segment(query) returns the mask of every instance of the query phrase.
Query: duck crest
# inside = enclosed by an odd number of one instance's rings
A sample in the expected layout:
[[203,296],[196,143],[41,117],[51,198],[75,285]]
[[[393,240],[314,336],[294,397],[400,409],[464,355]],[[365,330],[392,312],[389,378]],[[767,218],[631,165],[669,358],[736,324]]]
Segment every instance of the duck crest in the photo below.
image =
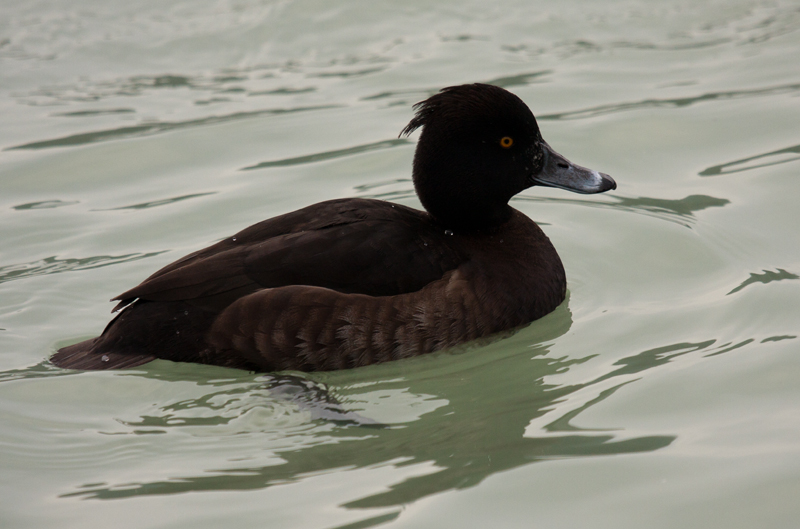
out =
[[427,99],[412,105],[415,115],[398,136],[408,136],[416,130],[437,120],[444,120],[451,126],[455,123],[468,119],[478,120],[502,113],[514,114],[523,108],[533,117],[526,105],[515,95],[497,86],[477,83],[444,88]]

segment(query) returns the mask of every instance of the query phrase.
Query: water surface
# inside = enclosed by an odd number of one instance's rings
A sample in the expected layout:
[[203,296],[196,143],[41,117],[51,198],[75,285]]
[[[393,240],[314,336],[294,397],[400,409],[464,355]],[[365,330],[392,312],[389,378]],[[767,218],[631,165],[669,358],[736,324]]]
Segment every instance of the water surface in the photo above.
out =
[[[783,528],[797,525],[800,491],[800,248],[796,199],[800,191],[800,7],[789,1],[650,2],[642,0],[538,2],[341,2],[228,0],[119,2],[35,0],[0,6],[0,407],[0,519],[5,527],[256,527],[285,528],[448,527],[624,527]],[[569,299],[552,314],[509,336],[415,359],[335,373],[266,375],[159,361],[125,372],[80,373],[57,369],[46,361],[57,348],[96,335],[109,319],[109,300],[162,266],[259,220],[333,197],[375,197],[419,207],[409,176],[416,137],[396,138],[412,115],[410,106],[444,86],[474,81],[503,85],[529,103],[548,142],[573,161],[614,175],[620,187],[615,192],[589,197],[535,187],[515,198],[512,204],[543,226],[564,260],[569,282]]]

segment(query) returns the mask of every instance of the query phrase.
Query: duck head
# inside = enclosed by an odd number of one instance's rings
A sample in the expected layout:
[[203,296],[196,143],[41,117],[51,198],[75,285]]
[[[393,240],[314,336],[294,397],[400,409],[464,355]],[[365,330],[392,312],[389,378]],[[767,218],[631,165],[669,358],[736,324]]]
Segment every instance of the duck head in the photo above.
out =
[[610,176],[574,164],[553,150],[542,138],[534,116],[525,103],[517,96],[499,87],[483,84],[471,84],[444,88],[438,93],[414,106],[416,115],[403,130],[401,136],[423,127],[413,161],[413,180],[416,191],[424,207],[435,219],[448,228],[461,229],[491,228],[509,220],[513,211],[508,203],[513,196],[534,185],[555,187],[581,193],[598,193],[616,188],[616,183]]

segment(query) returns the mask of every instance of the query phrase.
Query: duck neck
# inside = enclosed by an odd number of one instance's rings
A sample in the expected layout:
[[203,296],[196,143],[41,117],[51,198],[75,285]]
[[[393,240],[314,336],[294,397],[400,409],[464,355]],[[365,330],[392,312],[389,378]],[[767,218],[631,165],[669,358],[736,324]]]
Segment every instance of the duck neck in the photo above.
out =
[[457,200],[448,200],[448,197],[439,197],[433,198],[420,196],[420,200],[425,208],[438,223],[448,229],[462,231],[474,231],[491,230],[505,223],[512,217],[513,209],[507,203],[497,204],[488,204],[483,201],[464,201],[462,196]]

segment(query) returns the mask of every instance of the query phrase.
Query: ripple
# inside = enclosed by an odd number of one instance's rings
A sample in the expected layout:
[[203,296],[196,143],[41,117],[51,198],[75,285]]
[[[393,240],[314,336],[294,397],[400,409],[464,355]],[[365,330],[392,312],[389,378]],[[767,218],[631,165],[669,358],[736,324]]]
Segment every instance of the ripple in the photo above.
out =
[[150,201],[127,206],[123,206],[114,208],[92,210],[96,211],[133,210],[147,209],[175,203],[194,198],[217,194],[217,192],[205,192],[203,193],[199,193],[191,194],[154,201]]
[[[396,178],[392,179],[364,184],[353,187],[358,192],[364,192],[369,191],[386,186],[398,184],[402,184],[407,186],[409,184],[413,185],[412,179],[408,178]],[[412,188],[407,190],[413,190]]]
[[308,93],[314,92],[318,91],[316,87],[306,87],[298,88],[284,87],[280,88],[260,91],[252,91],[247,93],[248,96],[280,95],[292,95]]
[[50,209],[78,204],[80,202],[78,201],[48,200],[22,204],[14,206],[11,209],[24,211],[25,210]]
[[690,195],[681,199],[665,199],[646,197],[607,196],[602,199],[581,199],[550,197],[535,197],[523,195],[518,195],[511,201],[541,202],[546,203],[563,203],[580,205],[585,207],[620,209],[646,215],[676,223],[686,227],[690,227],[695,218],[695,214],[706,209],[717,207],[723,207],[730,204],[730,200],[704,195]]
[[[436,368],[436,393],[426,398],[441,403],[400,426],[370,427],[347,416],[336,428],[301,432],[301,438],[271,450],[282,462],[264,466],[215,468],[213,472],[188,470],[168,479],[161,475],[150,481],[80,485],[59,496],[106,500],[205,491],[256,490],[297,481],[305,477],[344,468],[361,468],[387,464],[405,466],[420,463],[432,466],[434,471],[408,477],[399,483],[347,504],[347,509],[402,505],[440,492],[474,486],[495,473],[547,459],[651,452],[671,445],[675,435],[627,435],[582,429],[568,423],[583,411],[611,396],[616,390],[641,378],[641,373],[713,344],[714,340],[698,344],[677,344],[639,353],[618,362],[609,374],[580,384],[558,386],[543,382],[544,377],[557,376],[590,359],[551,358],[545,344],[530,345],[531,337],[548,338],[565,333],[572,321],[567,310],[559,312],[539,334],[518,333],[510,340],[523,340],[529,347],[505,349],[498,343],[491,347],[511,352],[486,359],[486,349],[450,356],[447,363]],[[278,377],[279,386],[328,410],[331,404],[346,399],[350,408],[359,408],[361,402],[379,402],[391,387],[417,396],[417,405],[432,381],[428,375],[411,382],[390,373],[383,380],[374,373],[394,366],[379,366],[370,373],[363,371],[366,384],[358,384],[351,376],[343,380],[349,389],[342,398],[333,397],[335,391],[302,377],[294,380]],[[149,428],[189,427],[174,419],[176,413],[189,415],[192,410],[218,417],[234,416],[259,401],[263,407],[266,396],[250,397],[259,391],[242,386],[236,395],[227,390],[161,407],[166,421],[127,421],[127,426],[138,429]],[[507,391],[478,402],[462,388],[475,386],[500,376],[508,380]],[[588,402],[576,407],[562,405],[569,397],[587,389],[595,392]],[[548,426],[532,436],[523,433],[531,420],[545,416]],[[605,380],[624,377],[610,388],[602,386]],[[250,403],[242,407],[237,398],[250,398]],[[335,405],[334,412],[348,411]],[[536,326],[526,332],[536,333]]]
[[440,88],[428,88],[424,89],[413,89],[397,90],[383,91],[376,94],[373,94],[361,97],[360,100],[365,101],[378,100],[399,97],[412,96],[416,99],[424,99],[438,92]]
[[[287,396],[297,405],[323,408],[322,420],[331,420],[326,414],[333,404],[334,413],[348,413],[335,429],[301,431],[297,442],[285,443],[276,451],[282,462],[259,466],[189,470],[174,477],[159,476],[150,481],[111,483],[99,480],[79,485],[59,497],[107,500],[213,491],[251,491],[294,482],[307,477],[346,468],[363,468],[378,465],[406,466],[424,463],[428,471],[407,476],[402,481],[343,505],[347,508],[371,508],[403,505],[445,491],[473,487],[495,473],[554,458],[564,458],[644,453],[662,449],[674,443],[675,435],[626,435],[623,428],[583,428],[573,423],[584,412],[614,396],[621,388],[640,382],[647,373],[693,355],[711,358],[754,345],[755,337],[723,343],[715,339],[671,343],[631,354],[616,361],[602,374],[579,384],[557,385],[546,382],[593,358],[552,358],[545,342],[530,346],[519,357],[526,361],[509,366],[510,357],[498,355],[486,362],[486,349],[451,357],[445,366],[438,366],[433,381],[427,375],[409,383],[403,376],[382,380],[374,375],[387,365],[363,374],[367,383],[358,383],[357,371],[345,379],[352,407],[364,396],[381,394],[375,386],[428,387],[435,382],[435,398],[447,404],[399,427],[362,428],[377,425],[359,422],[359,415],[342,407],[333,389],[305,377],[267,376],[263,388],[249,384],[231,385],[198,397],[160,406],[160,417],[144,416],[138,420],[123,422],[136,433],[154,433],[171,428],[215,427],[209,418],[221,418],[228,426],[247,416],[247,410],[270,405],[268,400]],[[508,380],[507,393],[477,402],[471,393],[458,391],[459,386],[476,386],[499,375]],[[797,338],[792,335],[766,337],[761,343]],[[569,330],[556,326],[548,337]]]
[[129,108],[116,108],[114,109],[104,109],[90,110],[56,113],[52,114],[53,116],[60,117],[86,117],[100,115],[128,114],[137,112],[133,109]]
[[10,150],[41,149],[82,145],[106,141],[153,135],[174,130],[212,125],[267,115],[276,115],[334,108],[338,105],[319,105],[314,106],[290,108],[286,109],[269,109],[245,112],[240,112],[218,116],[211,116],[199,119],[174,122],[156,122],[78,134],[47,140],[28,143],[3,149]]
[[757,283],[767,284],[771,282],[789,280],[800,279],[800,276],[787,271],[779,268],[775,271],[765,270],[761,274],[757,273],[751,273],[749,278],[744,281],[738,286],[726,294],[728,295],[736,293],[742,290],[748,286]]
[[646,350],[638,354],[620,359],[613,364],[615,366],[622,366],[596,379],[590,383],[594,384],[604,380],[623,375],[632,375],[664,365],[682,356],[695,352],[705,350],[717,342],[713,339],[709,339],[701,342],[682,342],[659,347]]
[[798,337],[795,335],[780,335],[776,336],[773,336],[763,339],[760,343],[776,342],[786,340],[792,339],[796,339]]
[[728,37],[712,38],[705,39],[696,39],[690,42],[680,43],[655,43],[644,41],[617,41],[612,43],[610,47],[619,48],[627,48],[650,51],[652,50],[673,51],[700,49],[713,47],[733,42],[734,38]]
[[489,37],[481,35],[461,34],[456,35],[449,35],[441,36],[440,39],[443,42],[457,42],[480,41],[488,41],[492,40]]
[[[401,99],[393,102],[392,105],[404,103],[411,97],[413,103],[420,100],[425,99],[437,93],[441,90],[441,86],[434,87],[401,89],[385,91],[361,97],[361,101],[401,98]],[[510,76],[499,77],[480,81],[475,81],[507,88],[512,88],[516,86],[525,86],[540,82],[544,82],[544,77],[553,73],[553,70],[540,70],[542,71],[525,72]]]
[[53,256],[30,262],[9,265],[0,267],[0,283],[42,275],[47,275],[71,271],[75,271],[92,269],[145,259],[167,252],[168,250],[145,253],[136,253],[114,256],[105,255],[82,258],[73,258],[63,259]]
[[164,432],[171,428],[187,428],[197,436],[239,435],[244,432],[265,431],[283,427],[283,416],[292,409],[309,414],[299,426],[306,431],[309,421],[322,421],[342,427],[356,426],[381,428],[385,426],[355,412],[345,409],[332,391],[325,385],[302,376],[273,374],[253,376],[245,373],[244,380],[240,378],[205,380],[197,377],[197,372],[188,371],[182,373],[180,366],[175,370],[184,374],[175,378],[176,372],[162,376],[161,372],[147,370],[129,375],[138,378],[150,378],[174,381],[190,379],[199,387],[219,388],[196,397],[154,405],[152,413],[143,414],[133,419],[117,419],[119,423],[133,430],[118,432],[102,432],[108,435],[136,434],[142,430]]
[[711,101],[736,99],[794,93],[800,91],[800,84],[785,84],[776,86],[743,90],[712,92],[690,97],[663,99],[647,99],[635,102],[601,105],[580,110],[549,114],[538,115],[536,120],[569,120],[584,119],[633,110],[637,110],[649,108],[678,108]]
[[402,509],[385,514],[364,518],[358,521],[344,525],[337,526],[331,529],[366,529],[385,524],[398,519],[402,511]]
[[23,368],[13,369],[4,371],[0,371],[0,383],[21,380],[30,380],[34,379],[64,376],[68,376],[75,373],[62,369],[55,366],[47,360],[44,360],[35,365]]
[[711,208],[718,207],[723,207],[731,202],[728,200],[705,195],[690,195],[682,199],[663,199],[647,197],[614,197],[622,208],[631,210],[646,211],[650,213],[675,215],[684,218],[694,217],[695,213]]
[[387,67],[373,67],[358,70],[346,71],[321,72],[309,75],[310,77],[325,78],[334,77],[345,78],[360,77],[384,71]]
[[[234,72],[220,73],[209,75],[194,74],[190,75],[170,74],[140,75],[108,80],[86,80],[84,84],[48,86],[40,88],[26,95],[20,95],[21,99],[29,104],[36,106],[43,104],[47,105],[80,102],[95,102],[118,97],[136,97],[166,90],[182,89],[212,93],[229,91],[238,86],[241,82],[249,80],[249,73],[246,69]],[[110,109],[109,113],[132,113],[136,110],[125,107],[118,109]],[[62,113],[54,115],[78,116],[85,115],[82,111]]]
[[741,348],[754,342],[754,339],[750,338],[735,344],[729,342],[718,347],[718,350],[704,355],[704,357],[711,357],[730,352]]
[[[715,176],[740,172],[792,162],[800,160],[800,156],[791,156],[784,159],[774,160],[764,163],[751,164],[750,162],[767,158],[785,155],[800,155],[800,144],[789,147],[741,159],[710,167],[700,172],[698,176]],[[738,167],[746,164],[744,167]]]
[[[741,46],[760,44],[796,31],[800,28],[800,9],[793,6],[787,8],[783,7],[749,10],[742,16],[735,15],[730,18],[718,17],[715,21],[695,28],[693,22],[685,23],[683,31],[669,33],[659,41],[639,39],[604,41],[594,41],[582,38],[562,41],[545,46],[522,43],[511,45],[507,44],[500,47],[505,51],[516,53],[524,53],[530,56],[538,56],[546,54],[555,54],[562,58],[570,58],[580,54],[612,51],[616,49],[628,49],[646,51],[673,51],[700,50],[728,45]],[[661,18],[662,14],[649,14]]]
[[321,152],[302,156],[262,162],[248,167],[241,168],[242,171],[249,170],[260,169],[268,167],[279,167],[313,163],[326,160],[344,157],[361,153],[392,148],[405,145],[412,144],[409,140],[403,138],[399,139],[386,140],[347,148]]
[[359,197],[396,201],[416,197],[412,179],[408,178],[396,178],[392,179],[364,184],[354,187],[355,192]]
[[523,73],[512,76],[501,77],[492,79],[484,82],[487,84],[495,85],[504,88],[511,88],[517,86],[526,86],[534,83],[535,82],[545,82],[542,78],[552,73],[552,70],[542,70],[533,72]]

